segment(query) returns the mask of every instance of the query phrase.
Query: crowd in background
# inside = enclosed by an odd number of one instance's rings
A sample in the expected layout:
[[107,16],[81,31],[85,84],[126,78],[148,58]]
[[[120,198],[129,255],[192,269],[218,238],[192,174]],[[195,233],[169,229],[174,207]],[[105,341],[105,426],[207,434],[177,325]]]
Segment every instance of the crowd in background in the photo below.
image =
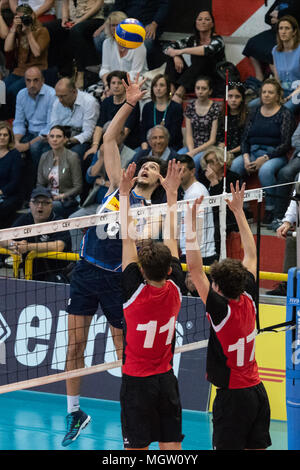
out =
[[[133,161],[137,163],[145,156],[152,155],[167,161],[173,158],[180,160],[187,170],[181,197],[222,193],[225,137],[225,79],[222,67],[226,64],[225,43],[210,11],[200,10],[196,16],[188,37],[175,41],[161,40],[161,34],[168,29],[168,16],[171,6],[169,0],[155,0],[140,2],[125,0],[106,2],[102,0],[62,0],[59,18],[54,0],[0,0],[0,21],[1,71],[6,93],[1,97],[0,124],[0,229],[24,224],[24,213],[31,213],[32,223],[58,218],[76,217],[95,213],[107,191],[107,181],[103,160],[102,139],[109,123],[125,101],[124,82],[135,79],[136,75],[147,78],[145,85],[147,92],[143,101],[134,108],[124,127],[118,142],[123,168]],[[227,139],[227,184],[256,178],[266,193],[263,225],[275,231],[283,226],[294,186],[300,170],[299,107],[300,85],[300,14],[296,2],[276,2],[265,17],[271,29],[262,33],[266,40],[256,36],[248,41],[243,53],[252,61],[256,75],[242,83],[235,64],[229,64]],[[145,25],[147,39],[139,48],[130,50],[118,45],[114,35],[116,25],[128,17],[137,18]],[[209,263],[219,255],[218,214],[214,211],[208,219],[213,226],[215,246],[207,255]],[[78,250],[78,242],[71,236],[58,251]],[[228,234],[237,232],[233,222],[228,219]],[[212,238],[207,234],[206,243]]]

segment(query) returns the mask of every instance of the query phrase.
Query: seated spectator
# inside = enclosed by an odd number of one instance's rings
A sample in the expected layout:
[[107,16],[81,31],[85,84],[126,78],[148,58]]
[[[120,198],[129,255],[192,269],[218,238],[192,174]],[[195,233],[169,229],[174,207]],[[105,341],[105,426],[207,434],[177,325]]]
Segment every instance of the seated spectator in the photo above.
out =
[[186,147],[178,151],[179,154],[187,154],[195,160],[196,173],[199,171],[201,159],[205,150],[216,142],[218,121],[221,110],[219,104],[210,99],[212,91],[211,84],[211,80],[207,77],[200,77],[195,84],[195,89],[196,99],[188,104],[185,112],[186,132]]
[[272,221],[270,228],[275,231],[277,231],[278,227],[282,224],[282,220],[290,202],[290,200],[293,188],[293,184],[285,184],[288,183],[293,183],[297,176],[300,171],[300,122],[292,137],[292,145],[295,149],[292,156],[289,160],[287,164],[278,172],[276,177],[278,185],[283,185],[276,188],[276,202],[274,210],[274,218]]
[[76,0],[62,0],[62,6],[61,19],[47,24],[47,27],[50,33],[51,41],[50,61],[57,65],[61,75],[72,76],[73,60],[74,59],[77,72],[76,87],[80,89],[84,89],[84,71],[87,66],[94,65],[99,63],[93,40],[93,33],[104,22],[103,5],[103,0]]
[[85,174],[90,162],[90,158],[83,158],[90,145],[90,141],[93,135],[99,115],[99,104],[93,96],[76,88],[74,81],[69,78],[62,78],[56,85],[55,89],[57,97],[53,105],[50,120],[50,128],[58,124],[68,129],[68,139],[65,145],[79,156],[82,168],[83,186],[83,190],[81,196],[84,200],[88,192],[89,188],[85,180]]
[[41,154],[48,149],[48,143],[46,138],[50,129],[50,115],[55,96],[55,89],[45,84],[43,75],[41,71],[38,67],[31,67],[25,71],[25,81],[26,87],[18,92],[16,100],[16,109],[15,118],[13,124],[13,130],[15,137],[15,146],[18,151],[26,154],[26,159],[25,164],[27,193],[29,197],[35,184],[37,172],[38,164]]
[[[288,273],[289,269],[297,266],[297,237],[292,236],[292,233],[298,224],[299,209],[297,200],[292,199],[290,202],[285,214],[284,215],[282,222],[276,231],[278,238],[285,239],[286,241],[284,257],[283,270],[284,273]],[[287,282],[280,282],[275,288],[271,290],[266,292],[267,295],[286,296],[287,292]],[[294,195],[295,197],[297,192],[297,199],[299,198],[299,191],[294,191]],[[300,174],[299,172],[297,179],[299,186],[300,178]]]
[[[37,18],[40,22],[44,24],[44,23],[52,21],[56,19],[55,0],[27,0],[26,2],[32,9],[35,13]],[[13,13],[17,13],[16,12],[17,7],[24,3],[24,0],[9,0],[9,4],[11,9]]]
[[46,71],[48,67],[48,50],[50,39],[48,31],[36,18],[35,14],[29,5],[22,5],[17,7],[12,26],[5,40],[4,47],[5,52],[14,52],[16,59],[16,65],[12,72],[4,80],[6,86],[7,106],[7,118],[14,117],[16,96],[21,89],[25,87],[25,71],[30,67],[35,66],[39,68],[43,71]]
[[159,158],[162,160],[167,161],[177,156],[177,152],[169,147],[169,141],[170,137],[169,132],[165,126],[159,124],[149,130],[147,134],[147,141],[149,145],[147,149],[143,150],[143,149],[138,150],[131,161],[136,162],[136,163],[142,159],[147,156],[154,156]]
[[[213,196],[218,194],[222,194],[224,190],[224,150],[219,147],[212,146],[206,150],[201,161],[201,169],[198,176],[198,180],[205,185],[209,192],[209,195]],[[240,176],[232,171],[230,168],[234,157],[233,153],[228,152],[226,162],[226,192],[230,194],[230,184],[233,183],[235,187],[238,180],[242,183]],[[230,246],[230,241],[235,237],[230,235],[238,232],[238,227],[234,216],[231,210],[226,206],[226,232],[228,249]],[[215,230],[215,236],[216,250],[219,257],[220,255],[220,242],[221,238],[220,233],[219,207],[214,207],[213,209]],[[227,257],[237,258],[239,253],[227,253]]]
[[106,23],[106,29],[107,39],[103,42],[102,59],[102,64],[99,73],[100,78],[103,83],[105,91],[108,91],[107,77],[109,73],[115,70],[121,70],[129,73],[131,80],[134,80],[138,72],[141,75],[148,70],[146,58],[146,49],[144,44],[135,49],[127,49],[118,44],[115,39],[115,29],[119,22],[128,17],[122,12],[115,11],[108,16]]
[[[234,157],[240,155],[241,149],[240,147],[242,138],[248,113],[248,109],[245,98],[245,89],[242,83],[229,82],[228,90],[227,111],[227,150],[231,152]],[[225,114],[226,106],[224,101],[222,113],[219,115],[218,126],[216,141],[217,145],[221,146],[225,146]]]
[[164,125],[168,129],[170,136],[169,146],[176,151],[181,148],[183,144],[182,123],[183,125],[183,110],[181,105],[171,100],[171,91],[170,82],[167,76],[159,73],[151,82],[151,100],[144,105],[142,113],[141,126],[141,147],[143,150],[148,148],[148,144],[146,140],[147,131],[158,124]]
[[[98,149],[103,135],[103,131],[105,124],[111,121],[116,113],[122,106],[126,100],[125,88],[122,81],[123,79],[127,84],[127,77],[126,72],[118,71],[112,71],[107,77],[108,95],[101,104],[99,117],[93,134],[92,145],[85,154],[84,158],[86,158],[90,155],[94,155]],[[123,136],[125,145],[135,150],[139,146],[140,140],[139,136],[140,124],[140,110],[139,105],[136,105],[133,111],[130,115],[125,124],[124,132]]]
[[[210,195],[206,187],[196,179],[195,166],[194,160],[189,155],[181,155],[176,158],[183,165],[183,172],[181,180],[181,187],[183,191],[183,200],[191,200],[202,196],[206,197]],[[209,266],[218,258],[215,245],[214,234],[215,229],[212,208],[204,208],[204,213],[201,214],[202,220],[202,230],[197,232],[200,237],[199,243],[204,254],[204,265]],[[182,212],[180,232],[180,260],[182,263],[186,263],[186,239],[184,214]]]
[[142,2],[134,0],[115,0],[114,5],[114,11],[121,11],[126,13],[127,17],[137,19],[144,25],[146,32],[146,38],[144,43],[147,51],[147,63],[150,70],[160,67],[164,61],[164,57],[161,48],[160,41],[160,37],[164,31],[166,26],[171,3],[170,0],[143,0]]
[[82,177],[80,161],[78,155],[64,147],[67,140],[64,127],[58,125],[51,128],[48,137],[48,141],[51,148],[52,149],[42,155],[38,167],[37,186],[44,186],[50,190],[53,198],[53,209],[56,215],[62,218],[66,218],[78,208],[78,201],[76,197],[80,195],[82,190]]
[[276,79],[270,78],[266,80],[261,88],[260,97],[262,105],[252,111],[247,122],[241,145],[242,154],[234,159],[231,166],[232,171],[244,177],[244,176],[257,173],[262,187],[266,187],[265,212],[263,221],[263,225],[269,225],[273,219],[273,213],[276,202],[274,198],[276,192],[275,188],[269,188],[277,183],[276,176],[277,172],[287,163],[287,155],[291,147],[291,138],[295,128],[295,121],[293,116],[290,111],[281,104],[283,94],[281,86]]
[[23,165],[21,155],[18,150],[14,148],[14,136],[9,124],[4,122],[0,124],[0,229],[8,227],[13,221],[17,210],[21,208],[23,200],[22,187],[22,171]]
[[[71,239],[68,231],[62,232],[55,232],[47,234],[46,236],[42,234],[22,239],[10,240],[7,245],[12,252],[23,256],[23,264],[28,253],[34,251],[39,253],[56,252],[71,252]],[[26,225],[30,225],[59,220],[59,217],[54,214],[53,209],[53,202],[51,193],[48,189],[40,187],[33,190],[30,202],[30,212],[25,214],[20,215],[13,225],[13,227],[17,227]],[[36,258],[33,263],[33,280],[63,283],[68,282],[65,272],[67,266],[69,262],[63,260],[59,260],[53,258]]]
[[276,0],[267,12],[265,16],[265,23],[270,26],[270,28],[254,36],[248,40],[242,54],[249,58],[254,68],[255,74],[255,78],[261,82],[268,77],[269,73],[274,70],[273,65],[272,49],[276,44],[276,33],[278,20],[283,16],[290,15],[300,19],[299,0]]
[[[216,64],[221,61],[225,60],[225,45],[222,37],[214,32],[215,26],[214,19],[211,12],[204,10],[199,12],[195,20],[194,29],[194,34],[187,38],[172,43],[164,48],[164,52],[168,56],[166,70],[165,72],[169,77],[176,91],[173,97],[174,100],[181,103],[186,92],[193,92],[197,78],[201,75],[209,76],[211,80],[214,96],[224,96],[224,83],[218,76],[216,72]],[[188,66],[182,55],[191,55],[191,65]]]
[[275,76],[280,82],[284,92],[285,102],[285,106],[294,112],[299,109],[299,101],[300,87],[299,83],[300,79],[300,30],[296,19],[290,16],[284,16],[277,22],[277,45],[273,48],[272,52],[274,60],[274,70]]

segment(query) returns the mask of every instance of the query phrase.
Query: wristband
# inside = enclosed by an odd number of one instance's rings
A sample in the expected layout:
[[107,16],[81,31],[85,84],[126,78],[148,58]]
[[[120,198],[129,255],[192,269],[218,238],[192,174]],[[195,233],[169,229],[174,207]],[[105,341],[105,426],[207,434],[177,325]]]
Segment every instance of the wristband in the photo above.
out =
[[124,102],[133,108],[135,108],[135,105],[130,104],[128,101]]

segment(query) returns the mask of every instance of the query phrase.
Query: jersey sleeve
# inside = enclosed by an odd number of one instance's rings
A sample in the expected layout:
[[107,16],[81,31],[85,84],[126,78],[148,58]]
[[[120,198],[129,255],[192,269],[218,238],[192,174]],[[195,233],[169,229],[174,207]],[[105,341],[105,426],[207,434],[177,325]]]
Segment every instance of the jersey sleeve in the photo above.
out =
[[137,263],[130,263],[125,269],[122,273],[122,285],[123,303],[127,302],[133,295],[136,292],[140,285],[144,283],[144,280],[140,270]]

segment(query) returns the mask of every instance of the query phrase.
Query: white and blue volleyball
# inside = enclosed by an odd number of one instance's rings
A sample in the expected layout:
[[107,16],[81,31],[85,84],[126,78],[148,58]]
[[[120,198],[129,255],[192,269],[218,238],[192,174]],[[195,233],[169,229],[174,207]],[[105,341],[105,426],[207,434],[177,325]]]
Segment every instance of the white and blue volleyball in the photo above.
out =
[[118,43],[122,46],[129,49],[133,49],[137,48],[144,42],[146,34],[144,26],[137,19],[131,18],[127,18],[118,24],[115,30],[115,38]]

